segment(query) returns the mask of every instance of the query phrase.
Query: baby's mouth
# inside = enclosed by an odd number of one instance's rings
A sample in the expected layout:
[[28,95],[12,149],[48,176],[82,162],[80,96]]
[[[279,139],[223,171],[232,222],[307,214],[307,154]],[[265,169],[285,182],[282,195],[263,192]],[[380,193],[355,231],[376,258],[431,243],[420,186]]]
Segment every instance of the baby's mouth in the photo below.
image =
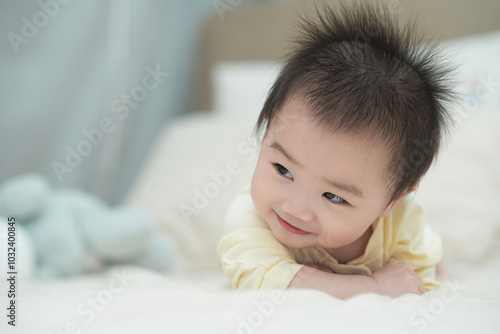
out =
[[277,214],[277,217],[278,221],[283,228],[287,231],[293,234],[299,235],[303,235],[310,234],[310,232],[307,232],[300,229],[291,225],[287,222],[284,220]]

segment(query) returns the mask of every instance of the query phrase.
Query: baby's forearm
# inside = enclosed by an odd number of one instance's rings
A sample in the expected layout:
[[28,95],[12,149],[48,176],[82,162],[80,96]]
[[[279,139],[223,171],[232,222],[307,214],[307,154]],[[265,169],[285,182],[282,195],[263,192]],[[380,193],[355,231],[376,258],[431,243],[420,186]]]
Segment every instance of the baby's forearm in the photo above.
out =
[[346,299],[358,294],[371,292],[378,293],[378,288],[375,280],[371,276],[357,275],[346,275],[330,273],[308,266],[301,268],[290,284],[288,288],[309,289],[313,289],[322,291],[340,299]]

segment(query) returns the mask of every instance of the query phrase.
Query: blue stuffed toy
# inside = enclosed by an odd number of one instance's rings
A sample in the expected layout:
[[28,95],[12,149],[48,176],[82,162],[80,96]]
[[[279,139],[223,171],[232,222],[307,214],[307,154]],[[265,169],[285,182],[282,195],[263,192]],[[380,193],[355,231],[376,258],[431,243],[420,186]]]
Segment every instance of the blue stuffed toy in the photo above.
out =
[[[171,268],[175,258],[175,244],[173,240],[160,231],[155,230],[154,218],[144,211],[129,207],[110,207],[95,197],[76,189],[52,190],[46,179],[34,174],[27,174],[10,179],[0,186],[0,215],[3,222],[7,222],[7,217],[15,217],[18,230],[23,236],[25,231],[33,245],[25,245],[23,250],[33,248],[35,261],[34,276],[40,278],[52,278],[98,271],[108,265],[121,264],[132,264],[163,272]],[[24,263],[26,272],[30,272],[29,264]],[[26,254],[27,263],[30,257]],[[20,252],[23,246],[19,245]]]

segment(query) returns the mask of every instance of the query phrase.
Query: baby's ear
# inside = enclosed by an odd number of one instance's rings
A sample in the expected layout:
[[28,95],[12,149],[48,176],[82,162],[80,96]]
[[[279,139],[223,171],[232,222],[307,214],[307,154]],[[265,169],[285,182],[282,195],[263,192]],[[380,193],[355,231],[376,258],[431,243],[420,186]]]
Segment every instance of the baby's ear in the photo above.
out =
[[417,190],[419,185],[417,184],[415,185],[405,193],[405,196],[412,192],[416,191]]
[[389,204],[386,208],[381,215],[381,217],[387,217],[392,211],[397,204],[406,196],[410,193],[416,191],[418,187],[418,183],[417,185],[415,185],[411,188],[405,192],[401,195],[395,200],[390,203]]

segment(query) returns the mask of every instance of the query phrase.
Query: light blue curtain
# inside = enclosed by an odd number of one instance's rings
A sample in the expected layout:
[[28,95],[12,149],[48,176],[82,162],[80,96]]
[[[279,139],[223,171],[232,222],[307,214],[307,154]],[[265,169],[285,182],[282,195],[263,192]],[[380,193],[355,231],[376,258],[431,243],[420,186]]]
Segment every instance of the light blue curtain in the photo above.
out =
[[208,18],[218,17],[213,1],[203,0],[38,0],[12,1],[0,0],[0,182],[20,173],[33,171],[44,174],[55,187],[79,187],[102,198],[111,204],[119,202],[139,172],[160,129],[170,120],[193,109],[196,96],[195,85],[202,28]]

